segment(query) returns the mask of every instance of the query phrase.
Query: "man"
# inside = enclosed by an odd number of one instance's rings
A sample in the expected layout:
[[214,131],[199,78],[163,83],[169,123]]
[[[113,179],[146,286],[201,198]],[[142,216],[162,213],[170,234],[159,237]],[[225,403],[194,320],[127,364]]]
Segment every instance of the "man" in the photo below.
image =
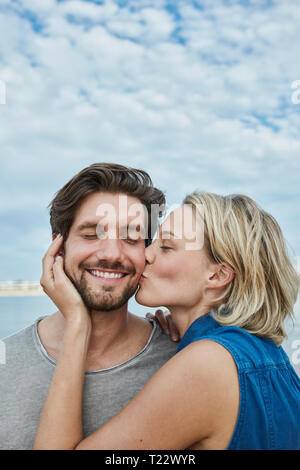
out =
[[[138,392],[153,374],[174,354],[177,347],[155,324],[128,312],[128,301],[136,291],[145,263],[144,251],[146,243],[150,243],[157,221],[158,213],[165,201],[163,193],[154,187],[148,174],[140,170],[131,169],[120,165],[103,163],[91,165],[76,175],[57,193],[50,206],[50,221],[54,238],[60,233],[63,239],[63,248],[60,253],[64,258],[64,270],[77,289],[90,312],[92,323],[92,333],[87,356],[83,403],[83,427],[85,436],[95,431],[127,404]],[[64,316],[58,311],[6,339],[6,365],[0,365],[0,449],[32,449],[39,417],[52,378],[64,335]],[[44,269],[49,260],[49,252],[43,259]]]

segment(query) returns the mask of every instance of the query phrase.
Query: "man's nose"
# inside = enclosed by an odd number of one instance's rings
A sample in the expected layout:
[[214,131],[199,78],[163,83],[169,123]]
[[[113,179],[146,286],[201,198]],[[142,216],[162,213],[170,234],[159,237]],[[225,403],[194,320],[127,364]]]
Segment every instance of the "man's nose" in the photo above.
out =
[[99,240],[97,252],[97,257],[100,259],[105,259],[110,261],[121,260],[123,257],[123,253],[121,247],[121,240],[108,237],[104,239],[100,240]]

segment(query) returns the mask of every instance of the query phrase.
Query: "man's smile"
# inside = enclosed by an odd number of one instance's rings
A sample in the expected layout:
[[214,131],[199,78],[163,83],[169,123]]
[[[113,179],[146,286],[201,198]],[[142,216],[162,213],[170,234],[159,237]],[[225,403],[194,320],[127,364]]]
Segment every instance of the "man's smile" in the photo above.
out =
[[114,283],[118,282],[122,279],[128,275],[128,273],[124,272],[110,270],[96,269],[86,269],[87,272],[93,277],[105,282],[112,282]]

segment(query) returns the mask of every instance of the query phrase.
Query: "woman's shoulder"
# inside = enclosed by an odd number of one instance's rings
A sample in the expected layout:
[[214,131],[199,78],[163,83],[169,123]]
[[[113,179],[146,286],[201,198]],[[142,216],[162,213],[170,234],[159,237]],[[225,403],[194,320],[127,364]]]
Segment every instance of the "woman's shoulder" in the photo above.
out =
[[218,344],[228,351],[233,358],[239,371],[271,366],[277,366],[288,365],[289,359],[282,349],[282,347],[277,346],[272,340],[266,337],[255,335],[243,328],[233,325],[222,325],[213,318],[210,319],[210,328],[204,332],[193,330],[182,346],[185,350],[189,345],[206,340]]
[[230,351],[221,344],[209,338],[200,338],[189,344],[175,355],[171,360],[178,371],[181,370],[186,375],[190,375],[200,382],[209,380],[210,384],[213,384],[213,380],[219,381],[222,375],[222,380],[229,381],[237,374],[237,369],[235,361]]

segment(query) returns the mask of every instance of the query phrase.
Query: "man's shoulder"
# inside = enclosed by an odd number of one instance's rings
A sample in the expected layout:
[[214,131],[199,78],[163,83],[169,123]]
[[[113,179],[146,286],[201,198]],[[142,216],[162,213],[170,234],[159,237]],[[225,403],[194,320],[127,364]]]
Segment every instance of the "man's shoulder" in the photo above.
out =
[[176,353],[179,344],[171,340],[170,336],[166,335],[162,330],[160,326],[156,324],[156,322],[150,319],[146,319],[151,323],[152,323],[153,329],[148,343],[149,347],[149,352],[167,355],[171,357]]
[[138,338],[138,332],[140,332],[140,336],[143,336],[144,341],[146,332],[147,343],[144,347],[142,352],[150,354],[154,350],[158,352],[163,351],[166,353],[171,352],[169,353],[174,354],[177,349],[178,344],[173,342],[170,338],[170,336],[165,334],[162,330],[160,326],[154,319],[137,315],[130,312],[130,316],[132,323],[133,339]]
[[159,326],[153,320],[147,319],[152,325],[152,330],[147,342],[143,348],[139,353],[126,363],[127,372],[132,379],[133,383],[143,384],[161,367],[174,356],[177,350],[178,344],[173,342],[168,336],[164,334]]
[[39,317],[33,322],[21,329],[11,334],[1,338],[1,341],[5,343],[6,344],[19,344],[22,342],[27,341],[31,341],[37,326],[38,322],[45,319],[49,317],[44,315]]
[[18,331],[12,334],[1,339],[1,340],[5,354],[5,365],[4,369],[8,370],[15,367],[21,367],[26,363],[30,363],[34,355],[35,357],[37,351],[36,326],[39,319],[29,325]]
[[32,335],[36,322],[35,322],[3,338],[1,338],[1,341],[8,345],[20,344],[20,342],[25,342],[30,338],[32,338]]

